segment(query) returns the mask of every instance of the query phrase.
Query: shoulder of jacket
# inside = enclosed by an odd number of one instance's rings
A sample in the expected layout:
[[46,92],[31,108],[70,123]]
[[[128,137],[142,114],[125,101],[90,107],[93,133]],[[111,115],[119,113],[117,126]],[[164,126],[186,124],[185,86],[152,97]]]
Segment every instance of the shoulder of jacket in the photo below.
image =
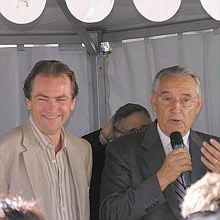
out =
[[22,135],[22,127],[20,126],[18,127],[16,127],[0,135],[0,145],[1,145],[8,142],[11,143],[9,142],[13,142],[17,139],[21,139]]
[[89,142],[86,140],[80,137],[76,136],[70,132],[68,131],[66,131],[66,135],[67,139],[68,140],[73,143],[74,143],[74,145],[78,148],[82,149],[83,148],[91,150],[91,146]]

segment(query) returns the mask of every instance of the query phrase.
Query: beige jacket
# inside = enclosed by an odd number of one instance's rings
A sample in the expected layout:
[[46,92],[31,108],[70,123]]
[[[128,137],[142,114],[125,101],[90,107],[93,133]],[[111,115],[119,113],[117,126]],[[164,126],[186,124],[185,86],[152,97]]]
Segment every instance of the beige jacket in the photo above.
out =
[[[48,186],[44,181],[44,172],[41,172],[42,166],[35,156],[37,152],[36,147],[37,143],[31,128],[30,123],[26,123],[0,136],[0,193],[12,195],[17,195],[20,193],[23,198],[27,200],[36,199],[44,212],[47,220],[55,220],[52,213],[50,213],[50,198]],[[67,143],[67,152],[76,189],[76,196],[79,206],[79,213],[80,217],[79,220],[89,220],[89,188],[92,164],[92,156],[90,144],[86,141],[67,132],[66,131]]]

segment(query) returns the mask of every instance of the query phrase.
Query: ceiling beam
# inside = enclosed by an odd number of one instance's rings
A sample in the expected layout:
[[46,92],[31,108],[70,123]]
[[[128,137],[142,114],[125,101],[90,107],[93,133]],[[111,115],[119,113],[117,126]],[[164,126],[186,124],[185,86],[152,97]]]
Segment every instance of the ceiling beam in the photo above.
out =
[[60,8],[63,12],[73,29],[79,36],[79,37],[86,48],[88,53],[91,55],[97,55],[98,53],[98,46],[96,42],[90,37],[90,35],[80,21],[75,18],[70,12],[66,4],[66,1],[64,0],[56,0],[57,3]]
[[38,34],[40,35],[36,35],[32,34],[34,35],[0,35],[0,44],[3,45],[30,44],[80,44],[82,43],[78,35],[64,34],[49,34],[45,35]]
[[128,30],[103,32],[103,41],[106,41],[115,42],[128,39],[139,38],[144,38],[156,36],[172,34],[179,33],[194,31],[198,31],[203,30],[220,28],[220,22],[210,18],[210,19],[197,20],[184,22],[179,22],[171,24],[165,25],[160,25],[148,27],[141,28]]

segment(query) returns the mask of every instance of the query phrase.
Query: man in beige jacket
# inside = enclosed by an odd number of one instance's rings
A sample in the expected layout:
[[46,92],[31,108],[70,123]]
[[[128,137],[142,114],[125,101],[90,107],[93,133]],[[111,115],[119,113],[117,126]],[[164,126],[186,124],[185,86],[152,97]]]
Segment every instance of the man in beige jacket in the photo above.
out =
[[88,142],[65,131],[63,127],[64,123],[68,120],[70,113],[74,108],[78,89],[74,73],[64,64],[59,61],[51,60],[42,60],[35,64],[31,72],[28,76],[25,81],[23,90],[27,101],[27,107],[30,112],[30,118],[28,122],[0,136],[0,193],[8,194],[14,196],[18,195],[27,200],[36,200],[39,204],[43,211],[47,220],[89,220],[89,186],[90,182],[92,158],[91,153],[91,148]]

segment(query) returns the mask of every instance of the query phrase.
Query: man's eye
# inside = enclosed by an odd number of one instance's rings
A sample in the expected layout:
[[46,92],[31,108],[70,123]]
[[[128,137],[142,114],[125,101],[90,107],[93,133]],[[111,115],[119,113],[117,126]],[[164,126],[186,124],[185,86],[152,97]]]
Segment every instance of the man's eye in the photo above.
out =
[[61,102],[66,102],[68,100],[66,99],[59,99],[56,101]]
[[170,97],[163,97],[163,100],[166,101],[171,101],[173,99]]
[[182,103],[186,103],[190,101],[190,99],[186,98],[182,99],[181,100]]
[[47,99],[43,98],[39,98],[36,100],[41,101],[47,101]]

